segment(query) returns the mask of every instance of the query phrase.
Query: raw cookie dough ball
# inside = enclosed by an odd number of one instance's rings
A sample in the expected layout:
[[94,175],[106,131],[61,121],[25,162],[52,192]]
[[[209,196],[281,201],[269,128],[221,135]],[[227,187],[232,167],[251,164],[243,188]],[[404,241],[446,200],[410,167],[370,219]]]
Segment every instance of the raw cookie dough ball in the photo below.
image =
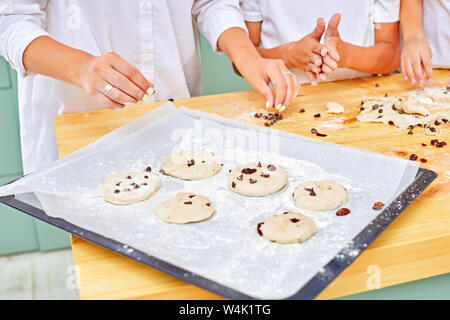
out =
[[192,193],[178,193],[176,196],[159,204],[155,209],[156,213],[162,220],[169,223],[182,224],[201,221],[208,219],[214,212],[214,207],[211,201],[207,198],[203,196]]
[[273,164],[249,163],[251,164],[242,165],[238,166],[231,171],[228,176],[227,183],[228,187],[233,191],[239,194],[249,196],[266,196],[275,193],[283,188],[287,182],[287,174],[285,170],[282,166]]
[[286,212],[283,214],[275,215],[267,219],[263,222],[259,224],[257,230],[259,234],[268,240],[281,244],[287,244],[298,243],[306,241],[316,233],[316,226],[313,220],[306,216],[295,212]]
[[104,198],[104,200],[117,205],[126,205],[146,200],[156,192],[160,187],[160,181],[156,176],[148,172],[143,173],[141,172],[124,172],[116,174],[112,174],[107,177],[102,187]]
[[341,105],[335,102],[328,102],[326,106],[327,108],[327,113],[338,114],[343,113],[344,111],[344,107]]
[[167,156],[162,162],[161,173],[178,178],[186,180],[200,180],[210,178],[220,172],[222,165],[220,161],[212,155],[206,152],[194,151],[184,151],[182,150]]
[[332,180],[322,180],[320,181],[310,181],[302,183],[296,187],[293,193],[294,200],[297,207],[314,211],[324,211],[334,209],[347,202],[348,198],[347,190],[340,184]]

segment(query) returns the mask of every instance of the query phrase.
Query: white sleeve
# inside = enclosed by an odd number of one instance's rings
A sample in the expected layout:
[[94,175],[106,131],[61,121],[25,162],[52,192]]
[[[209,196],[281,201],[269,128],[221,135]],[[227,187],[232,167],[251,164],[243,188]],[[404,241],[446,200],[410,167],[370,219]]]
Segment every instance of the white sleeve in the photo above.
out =
[[245,21],[252,22],[258,22],[263,20],[263,17],[261,13],[260,6],[260,0],[241,0],[240,3],[241,8],[243,16]]
[[48,0],[0,0],[0,55],[4,57],[19,74],[20,76],[24,77],[28,74],[23,64],[23,54],[25,50],[32,41],[38,37],[48,35],[44,28],[46,25],[46,15],[43,10],[46,6]]
[[400,0],[374,0],[374,23],[391,23],[399,21]]
[[200,31],[208,40],[216,53],[221,53],[217,45],[218,40],[221,34],[228,29],[234,27],[238,27],[243,29],[248,33],[239,5],[239,0],[195,0],[192,11],[193,16],[197,23]]

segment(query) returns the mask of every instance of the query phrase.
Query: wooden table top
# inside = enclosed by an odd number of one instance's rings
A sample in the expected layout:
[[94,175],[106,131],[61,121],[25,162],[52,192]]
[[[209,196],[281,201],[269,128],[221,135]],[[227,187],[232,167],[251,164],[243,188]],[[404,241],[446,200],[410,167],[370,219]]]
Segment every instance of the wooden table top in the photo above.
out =
[[[381,273],[381,288],[450,272],[450,159],[449,155],[450,141],[450,128],[441,126],[441,136],[436,138],[448,142],[449,146],[438,148],[429,145],[434,137],[426,136],[421,128],[416,129],[412,135],[393,126],[373,123],[361,123],[355,119],[359,111],[360,101],[370,97],[389,95],[406,95],[408,91],[416,88],[401,79],[401,74],[391,76],[364,78],[331,83],[323,83],[315,87],[303,86],[298,96],[284,113],[284,120],[275,124],[274,128],[316,138],[309,131],[313,127],[329,135],[322,140],[405,158],[414,153],[429,160],[421,166],[439,173],[438,178],[346,269],[319,295],[319,300],[348,295],[370,290],[367,285],[371,272],[370,266],[378,266]],[[80,284],[79,293],[81,299],[221,299],[214,294],[79,238],[72,236],[72,247],[75,264],[80,268]],[[100,110],[55,116],[56,133],[60,157],[64,156],[96,140],[102,136],[165,102],[127,107],[124,111]],[[263,125],[264,120],[253,118],[253,114],[263,109],[266,102],[255,92],[238,92],[177,100],[173,104],[216,114],[226,117]],[[340,115],[327,114],[325,104],[330,101],[338,102],[345,107],[345,113]],[[435,84],[445,86],[450,78],[450,70],[434,70]],[[321,113],[320,119],[312,116],[317,113]],[[301,108],[306,109],[305,113],[298,113]]]

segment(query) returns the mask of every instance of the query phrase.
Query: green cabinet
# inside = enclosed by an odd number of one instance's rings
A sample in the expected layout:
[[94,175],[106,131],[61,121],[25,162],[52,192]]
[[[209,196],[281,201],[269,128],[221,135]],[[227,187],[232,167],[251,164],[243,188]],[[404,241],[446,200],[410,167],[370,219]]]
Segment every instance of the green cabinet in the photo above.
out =
[[[40,250],[44,251],[69,247],[70,243],[68,234],[7,206],[0,204],[0,255],[5,255],[29,251]],[[17,90],[17,74],[11,69],[4,59],[0,57],[0,185],[16,179],[23,176],[20,147],[20,139]]]

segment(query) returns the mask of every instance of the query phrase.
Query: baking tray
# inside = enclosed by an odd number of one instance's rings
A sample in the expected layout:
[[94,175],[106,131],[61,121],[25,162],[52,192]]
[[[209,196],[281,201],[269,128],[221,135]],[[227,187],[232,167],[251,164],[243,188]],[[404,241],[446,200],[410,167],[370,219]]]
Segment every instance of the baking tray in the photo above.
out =
[[[366,249],[377,237],[401,212],[405,210],[414,199],[420,195],[437,176],[435,172],[420,167],[414,181],[400,194],[367,226],[341,251],[322,269],[318,273],[293,295],[287,298],[288,300],[313,299]],[[13,196],[0,197],[0,202],[72,234],[93,243],[119,253],[127,257],[152,267],[185,281],[229,299],[255,299],[252,297],[186,270],[119,242],[88,230],[83,229],[62,219],[50,217],[42,210],[17,199]]]

